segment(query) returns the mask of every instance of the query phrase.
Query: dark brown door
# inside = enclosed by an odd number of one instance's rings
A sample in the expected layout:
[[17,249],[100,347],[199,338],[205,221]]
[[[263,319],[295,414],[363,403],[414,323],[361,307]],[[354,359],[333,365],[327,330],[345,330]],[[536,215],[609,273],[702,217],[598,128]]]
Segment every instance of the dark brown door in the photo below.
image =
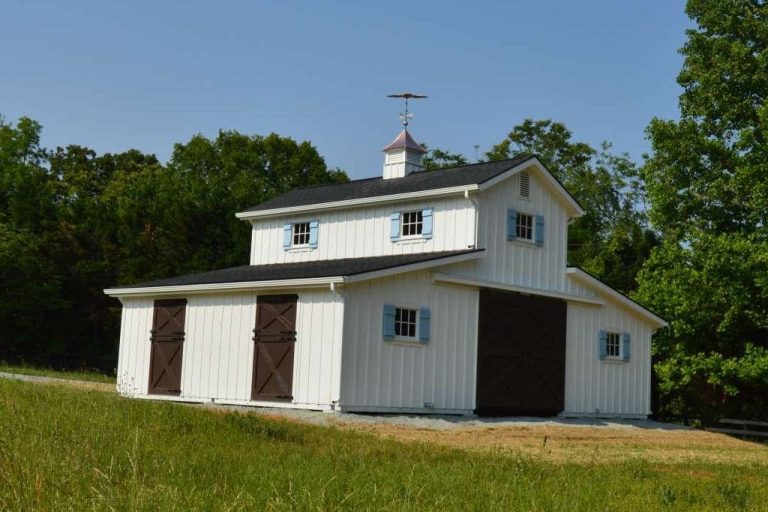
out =
[[257,311],[256,326],[254,330],[254,374],[252,388],[252,400],[262,400],[291,399],[293,370],[294,348],[296,340],[296,321],[297,295],[268,295],[257,297]]
[[185,314],[187,301],[183,299],[173,299],[169,300],[155,300],[154,309],[153,327],[151,331],[151,348],[149,394],[180,395],[183,346],[185,335]]
[[565,301],[481,288],[478,341],[477,412],[482,415],[535,415],[548,416],[560,413],[564,409],[565,347],[567,308]]

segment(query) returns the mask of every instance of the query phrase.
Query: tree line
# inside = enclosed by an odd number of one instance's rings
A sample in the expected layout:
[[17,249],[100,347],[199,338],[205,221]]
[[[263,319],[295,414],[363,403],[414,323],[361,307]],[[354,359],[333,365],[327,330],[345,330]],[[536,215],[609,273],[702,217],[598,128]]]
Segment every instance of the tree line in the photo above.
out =
[[[482,155],[484,160],[498,160],[521,154],[536,154],[588,212],[569,228],[568,260],[669,320],[669,326],[655,335],[653,347],[655,412],[661,416],[709,421],[724,416],[768,418],[768,90],[768,6],[755,0],[689,0],[685,9],[694,24],[681,51],[685,61],[677,79],[682,88],[678,120],[651,119],[646,132],[652,149],[640,165],[605,142],[598,147],[577,141],[563,122],[525,119]],[[82,145],[49,150],[40,146],[41,125],[24,117],[14,124],[0,119],[0,354],[76,356],[84,361],[115,360],[119,326],[119,306],[101,293],[106,286],[248,263],[248,227],[232,214],[295,187],[347,181],[344,171],[329,168],[312,145],[276,135],[258,136],[222,130],[214,140],[198,135],[176,146],[167,164],[137,150],[99,155]],[[424,160],[428,170],[468,163],[464,155],[432,147]]]

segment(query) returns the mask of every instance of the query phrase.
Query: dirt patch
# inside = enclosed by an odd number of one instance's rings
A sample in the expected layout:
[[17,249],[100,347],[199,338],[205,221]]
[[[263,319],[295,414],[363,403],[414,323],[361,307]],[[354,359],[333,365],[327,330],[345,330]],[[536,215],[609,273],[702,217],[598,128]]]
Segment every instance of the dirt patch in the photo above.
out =
[[404,441],[424,442],[468,450],[484,450],[525,454],[555,462],[606,463],[630,460],[643,460],[659,462],[677,462],[691,460],[699,460],[718,463],[760,463],[768,465],[768,447],[719,434],[695,430],[659,430],[628,426],[620,427],[598,427],[542,425],[531,426],[463,427],[447,430],[411,427],[406,425],[345,423],[339,421],[339,426],[346,429],[371,433],[382,437]]

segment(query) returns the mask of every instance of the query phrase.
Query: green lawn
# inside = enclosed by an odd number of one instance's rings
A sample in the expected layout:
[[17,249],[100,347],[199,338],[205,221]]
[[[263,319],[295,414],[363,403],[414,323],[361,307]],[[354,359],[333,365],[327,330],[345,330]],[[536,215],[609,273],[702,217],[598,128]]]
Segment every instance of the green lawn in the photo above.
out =
[[427,510],[759,510],[768,504],[768,464],[754,463],[737,465],[697,463],[657,464],[635,461],[612,464],[555,464],[539,461],[535,456],[494,452],[469,452],[423,444],[406,444],[365,434],[267,419],[254,414],[228,413],[171,403],[124,399],[108,393],[0,380],[0,510],[253,510],[274,509],[325,510],[346,509]]
[[71,380],[80,380],[93,382],[114,383],[116,379],[112,376],[90,371],[63,371],[24,365],[13,365],[0,361],[0,372],[40,376],[52,377]]

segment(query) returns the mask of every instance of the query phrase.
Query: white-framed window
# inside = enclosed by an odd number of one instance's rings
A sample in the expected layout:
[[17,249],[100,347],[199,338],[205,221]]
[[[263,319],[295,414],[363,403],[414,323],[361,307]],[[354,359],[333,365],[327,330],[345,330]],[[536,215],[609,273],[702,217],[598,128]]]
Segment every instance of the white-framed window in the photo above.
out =
[[623,332],[617,329],[610,329],[606,330],[600,330],[598,334],[598,354],[600,359],[604,361],[621,362],[628,362],[630,359],[630,350],[631,336],[629,332]]
[[403,304],[399,305],[389,304],[385,304],[383,310],[383,338],[385,342],[413,342],[423,344],[429,343],[430,335],[431,312],[428,307]]
[[292,244],[294,247],[299,246],[304,246],[309,245],[310,239],[310,222],[300,222],[292,224]]
[[621,358],[621,333],[615,332],[607,332],[606,345],[606,357],[611,358]]
[[417,335],[418,309],[405,307],[395,307],[395,336],[398,338],[417,340]]
[[421,237],[423,229],[423,213],[421,209],[416,211],[411,211],[403,212],[401,216],[401,232],[403,237]]
[[520,173],[520,182],[519,193],[520,197],[525,198],[530,198],[530,175],[528,171],[524,171]]
[[517,212],[516,229],[516,238],[524,240],[533,240],[534,219],[533,215]]

